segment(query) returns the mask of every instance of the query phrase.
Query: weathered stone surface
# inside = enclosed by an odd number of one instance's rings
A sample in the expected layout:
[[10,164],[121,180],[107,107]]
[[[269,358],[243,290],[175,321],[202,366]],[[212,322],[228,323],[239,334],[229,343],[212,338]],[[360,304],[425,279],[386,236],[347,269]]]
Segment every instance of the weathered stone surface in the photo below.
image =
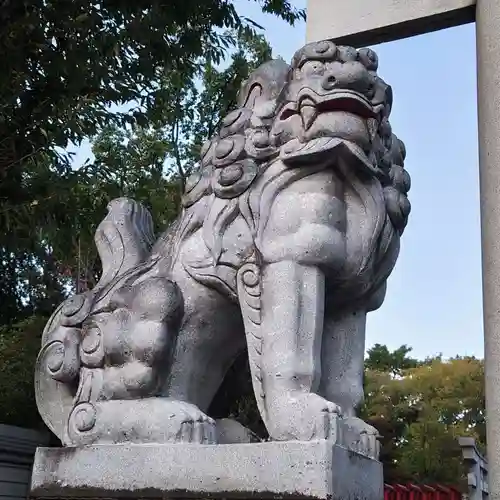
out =
[[410,178],[404,168],[405,146],[392,132],[389,121],[393,90],[377,75],[378,61],[376,53],[323,41],[300,48],[289,65],[282,61],[270,61],[252,73],[240,91],[237,108],[224,118],[220,132],[203,146],[200,163],[186,183],[182,212],[176,222],[154,243],[150,214],[133,200],[114,200],[95,237],[103,265],[103,276],[95,289],[67,300],[53,315],[44,333],[37,369],[37,398],[42,417],[65,445],[141,443],[215,443],[217,428],[206,412],[226,372],[237,356],[247,348],[255,397],[272,441],[328,440],[375,458],[378,453],[376,430],[355,416],[355,410],[363,400],[363,370],[366,315],[383,303],[387,279],[397,260],[400,238],[408,221]]
[[31,498],[170,498],[175,497],[198,498],[279,498],[380,500],[383,496],[382,471],[379,462],[325,441],[315,442],[296,442],[206,446],[202,445],[101,445],[82,448],[70,448],[60,449],[38,448],[33,471]]

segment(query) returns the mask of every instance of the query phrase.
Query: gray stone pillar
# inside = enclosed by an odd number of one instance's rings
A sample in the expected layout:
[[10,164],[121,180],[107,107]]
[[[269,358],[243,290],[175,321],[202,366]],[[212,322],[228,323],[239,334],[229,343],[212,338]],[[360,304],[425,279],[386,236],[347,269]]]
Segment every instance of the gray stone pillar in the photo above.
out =
[[488,487],[488,465],[486,460],[481,454],[476,446],[474,438],[470,437],[460,437],[459,442],[462,452],[463,458],[468,470],[467,474],[468,494],[468,500],[485,500],[489,498]]
[[477,45],[478,105],[479,141],[480,193],[484,319],[485,357],[486,405],[488,423],[487,428],[487,443],[489,470],[489,481],[490,499],[500,500],[500,2],[496,0],[477,0],[476,13]]

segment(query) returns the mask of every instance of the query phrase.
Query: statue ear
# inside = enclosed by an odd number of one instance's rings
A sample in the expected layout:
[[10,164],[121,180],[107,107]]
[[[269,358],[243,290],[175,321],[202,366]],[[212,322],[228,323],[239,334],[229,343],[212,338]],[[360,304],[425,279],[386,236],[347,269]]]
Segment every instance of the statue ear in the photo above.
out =
[[267,101],[274,100],[279,95],[289,78],[290,66],[282,60],[278,59],[264,63],[251,73],[239,92],[237,100],[237,106],[252,109],[263,101]]
[[257,99],[262,96],[262,86],[257,83],[255,84],[254,84],[247,96],[244,106],[245,108],[254,109]]

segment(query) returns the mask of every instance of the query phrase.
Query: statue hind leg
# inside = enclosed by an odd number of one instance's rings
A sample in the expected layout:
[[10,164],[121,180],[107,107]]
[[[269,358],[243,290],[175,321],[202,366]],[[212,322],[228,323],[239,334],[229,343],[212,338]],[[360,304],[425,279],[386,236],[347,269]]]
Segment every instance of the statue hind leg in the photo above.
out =
[[323,342],[321,354],[322,362],[322,375],[319,387],[319,393],[324,397],[339,404],[342,408],[344,417],[355,417],[357,408],[363,403],[364,396],[363,387],[363,376],[365,341],[366,311],[362,310],[348,310],[339,312],[328,311],[325,316]]
[[198,282],[189,275],[179,262],[174,268],[172,276],[182,292],[184,299],[184,315],[180,329],[170,375],[163,391],[164,395],[194,404],[202,411],[206,412],[227,371],[238,355],[245,348],[244,329],[238,307],[219,292]]
[[325,316],[323,340],[321,356],[322,360],[322,373],[319,392],[322,396],[341,405],[343,412],[343,438],[344,444],[350,447],[367,453],[377,459],[379,451],[378,434],[376,429],[357,417],[357,411],[364,401],[364,364],[365,342],[367,312],[379,308],[385,296],[385,282],[370,298],[354,308],[339,310],[333,306],[327,309]]
[[334,304],[329,305],[327,297],[327,308],[325,315],[323,340],[321,353],[322,363],[322,374],[319,389],[320,394],[326,398],[336,402],[342,407],[344,416],[349,417],[355,417],[357,409],[361,406],[364,400],[364,360],[367,313],[380,307],[385,297],[386,283],[384,282],[378,289],[365,300],[356,304],[355,307],[346,307],[340,308]]

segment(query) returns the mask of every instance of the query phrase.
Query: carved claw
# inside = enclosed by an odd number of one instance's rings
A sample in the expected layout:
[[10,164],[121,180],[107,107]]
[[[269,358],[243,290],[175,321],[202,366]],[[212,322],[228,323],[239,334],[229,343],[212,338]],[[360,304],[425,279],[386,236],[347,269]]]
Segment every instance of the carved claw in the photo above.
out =
[[176,442],[200,444],[216,444],[215,422],[209,417],[201,413],[196,420],[186,420],[182,422],[181,427],[177,435]]
[[281,397],[274,398],[269,410],[270,430],[271,437],[276,440],[299,440],[303,441],[316,440],[329,440],[336,442],[340,436],[338,427],[341,410],[339,406],[313,393],[302,393],[296,394],[290,393]]
[[343,419],[342,420],[342,444],[352,450],[375,459],[379,458],[380,445],[379,440],[380,436],[377,429],[357,417],[348,417]]
[[175,442],[202,444],[216,444],[216,425],[214,420],[205,414],[194,405],[184,402],[176,401],[172,403],[173,412],[169,416],[169,424],[173,429],[177,426],[177,431],[174,438]]

